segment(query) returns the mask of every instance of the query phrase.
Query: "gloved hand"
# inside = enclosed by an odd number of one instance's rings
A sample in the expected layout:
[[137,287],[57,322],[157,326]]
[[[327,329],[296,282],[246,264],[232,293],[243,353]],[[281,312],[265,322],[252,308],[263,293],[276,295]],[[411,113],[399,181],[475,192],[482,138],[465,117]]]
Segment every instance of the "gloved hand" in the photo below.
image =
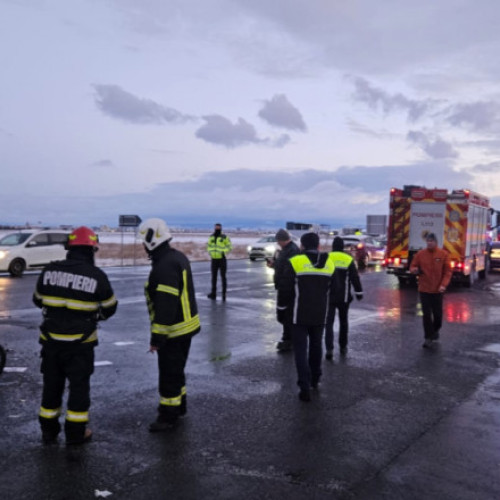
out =
[[282,324],[284,324],[286,312],[286,308],[282,309],[278,308],[276,310],[277,317],[277,321]]
[[357,300],[359,301],[363,299],[363,294],[355,294]]

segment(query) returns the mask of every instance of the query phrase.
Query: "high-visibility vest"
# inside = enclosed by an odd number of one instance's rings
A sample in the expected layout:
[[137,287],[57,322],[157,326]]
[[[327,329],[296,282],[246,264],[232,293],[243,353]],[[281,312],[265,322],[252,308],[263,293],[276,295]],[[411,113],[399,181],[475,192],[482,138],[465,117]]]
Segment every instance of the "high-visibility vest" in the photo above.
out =
[[211,259],[222,259],[228,253],[232,250],[232,246],[230,238],[224,234],[222,234],[219,236],[210,235],[207,245],[207,250],[210,255]]
[[325,262],[323,267],[317,267],[311,262],[306,254],[300,254],[289,259],[296,276],[294,310],[293,323],[303,325],[323,325],[326,321],[326,317],[328,301],[332,277],[335,270],[335,263],[328,257]]

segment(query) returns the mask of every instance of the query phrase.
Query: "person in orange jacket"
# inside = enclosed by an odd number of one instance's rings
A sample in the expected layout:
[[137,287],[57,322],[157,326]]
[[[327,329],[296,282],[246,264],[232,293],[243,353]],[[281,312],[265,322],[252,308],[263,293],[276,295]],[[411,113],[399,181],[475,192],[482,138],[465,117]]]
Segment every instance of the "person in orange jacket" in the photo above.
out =
[[426,237],[426,248],[419,251],[414,257],[410,266],[410,272],[414,274],[418,275],[418,286],[423,316],[423,323],[425,340],[423,346],[425,348],[430,348],[439,338],[439,332],[442,325],[443,307],[443,295],[451,279],[452,271],[448,252],[438,247],[437,239],[434,233],[429,233]]

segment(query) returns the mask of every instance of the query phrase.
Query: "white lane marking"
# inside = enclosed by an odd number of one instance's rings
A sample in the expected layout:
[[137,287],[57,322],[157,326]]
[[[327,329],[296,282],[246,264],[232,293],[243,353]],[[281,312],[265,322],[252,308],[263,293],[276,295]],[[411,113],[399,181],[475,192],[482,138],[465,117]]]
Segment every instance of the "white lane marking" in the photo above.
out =
[[22,373],[26,371],[27,369],[27,367],[12,367],[8,366],[10,367],[5,367],[4,370],[6,372],[11,372]]
[[131,345],[137,343],[134,341],[120,341],[112,343],[117,346],[124,346]]
[[95,361],[94,364],[94,366],[107,366],[112,365],[114,364],[110,361]]

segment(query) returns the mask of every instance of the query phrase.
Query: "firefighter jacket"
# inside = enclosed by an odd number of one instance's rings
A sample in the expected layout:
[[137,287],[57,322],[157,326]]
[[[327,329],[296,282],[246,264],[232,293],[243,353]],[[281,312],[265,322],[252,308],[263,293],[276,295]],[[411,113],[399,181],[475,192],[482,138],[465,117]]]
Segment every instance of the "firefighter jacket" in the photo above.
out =
[[447,287],[451,279],[452,273],[450,262],[449,253],[443,249],[437,248],[430,250],[426,248],[417,252],[411,263],[410,270],[419,269],[418,284],[418,291],[426,293],[439,293],[440,286]]
[[209,238],[207,245],[207,251],[212,259],[221,259],[225,258],[226,254],[232,250],[232,244],[230,239],[227,235],[223,234],[217,234],[213,233]]
[[273,265],[274,271],[274,280],[275,288],[278,289],[284,274],[284,270],[290,258],[301,253],[298,247],[292,240],[290,242],[278,251]]
[[361,282],[359,276],[353,257],[345,252],[339,251],[334,251],[329,253],[330,259],[334,261],[335,271],[331,285],[330,297],[329,299],[331,304],[342,304],[349,303],[354,299],[351,291],[352,286],[358,299],[362,298],[363,294]]
[[93,264],[93,257],[74,249],[68,252],[66,260],[52,262],[46,266],[39,277],[33,297],[35,305],[43,309],[43,322],[41,326],[40,343],[46,345],[82,344],[95,346],[98,342],[97,335],[97,323],[110,317],[116,312],[117,302],[106,274]]
[[289,307],[293,308],[293,324],[305,326],[319,326],[325,324],[328,305],[328,298],[330,290],[332,277],[335,270],[334,264],[327,253],[322,253],[307,250],[306,252],[292,257],[285,268],[283,277],[278,288],[278,311]]
[[168,243],[164,243],[153,251],[151,255],[152,261],[152,268],[148,280],[145,285],[145,292],[151,325],[151,338],[150,345],[160,347],[165,340],[175,338],[184,335],[194,335],[200,331],[200,323],[195,296],[195,292],[190,265],[188,260],[184,254],[172,248]]

